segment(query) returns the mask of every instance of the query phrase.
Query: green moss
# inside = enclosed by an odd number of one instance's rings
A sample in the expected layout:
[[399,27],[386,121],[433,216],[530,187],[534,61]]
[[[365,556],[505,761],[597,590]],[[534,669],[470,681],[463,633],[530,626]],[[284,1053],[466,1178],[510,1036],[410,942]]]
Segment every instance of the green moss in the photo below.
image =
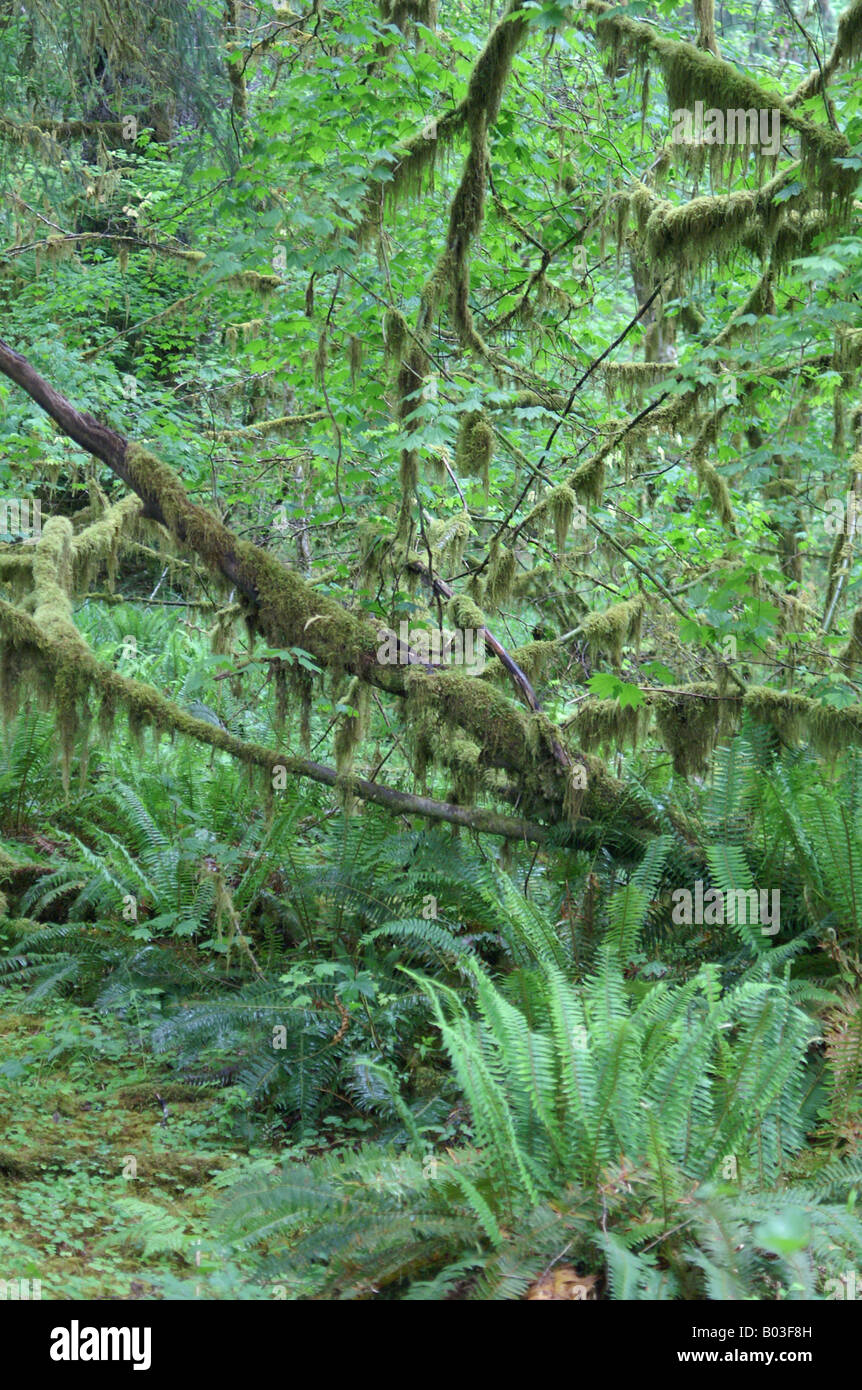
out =
[[464,414],[460,421],[454,460],[456,469],[462,476],[475,477],[481,480],[483,486],[487,491],[489,476],[489,467],[493,455],[494,441],[494,433],[484,411],[472,411]]
[[683,777],[703,772],[720,735],[728,729],[734,710],[733,703],[716,697],[719,693],[717,686],[708,682],[689,686],[686,693],[658,696],[654,702],[655,718],[667,750],[671,753],[675,772]]
[[604,650],[618,667],[620,663],[624,644],[639,639],[644,609],[644,600],[641,594],[614,605],[603,611],[588,614],[583,618],[582,626],[589,648],[594,657]]
[[469,514],[465,509],[435,522],[428,528],[428,539],[436,565],[443,570],[454,569],[460,565],[472,528]]
[[478,630],[485,626],[485,616],[479,607],[468,596],[461,594],[456,594],[449,602],[447,608],[448,614],[457,628],[464,630],[469,629]]
[[511,596],[516,573],[516,557],[513,549],[503,543],[501,537],[495,536],[490,551],[487,577],[486,592],[489,603],[496,607],[505,603]]
[[728,484],[724,478],[702,453],[696,453],[692,460],[698,480],[706,489],[721,523],[732,532],[735,527],[735,519]]
[[570,721],[568,727],[574,727],[579,742],[587,752],[603,746],[637,746],[649,723],[650,713],[645,707],[624,707],[615,699],[588,699],[581,704],[574,719]]
[[641,399],[645,389],[656,384],[677,371],[676,363],[630,361],[621,363],[605,364],[602,371],[607,393],[610,400],[618,392],[622,393],[628,400]]

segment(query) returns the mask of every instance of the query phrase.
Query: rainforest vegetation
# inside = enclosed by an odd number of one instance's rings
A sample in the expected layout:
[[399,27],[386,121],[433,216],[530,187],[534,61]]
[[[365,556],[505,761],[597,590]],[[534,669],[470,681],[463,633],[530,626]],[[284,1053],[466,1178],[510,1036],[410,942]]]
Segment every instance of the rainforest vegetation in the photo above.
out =
[[862,1009],[862,0],[696,0],[692,3],[416,0],[0,0],[0,1280],[50,1299],[768,1301],[851,1299],[862,1286]]

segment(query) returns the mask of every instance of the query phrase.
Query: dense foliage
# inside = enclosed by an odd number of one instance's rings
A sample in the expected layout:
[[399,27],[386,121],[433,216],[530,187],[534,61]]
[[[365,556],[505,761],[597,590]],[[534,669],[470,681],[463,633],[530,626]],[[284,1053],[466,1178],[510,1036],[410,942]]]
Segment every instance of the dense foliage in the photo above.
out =
[[862,593],[858,513],[862,500],[862,3],[609,3],[512,0],[497,14],[471,0],[283,3],[0,0],[0,1117],[1,1266],[54,1297],[759,1300],[847,1297],[861,1263],[862,1013]]

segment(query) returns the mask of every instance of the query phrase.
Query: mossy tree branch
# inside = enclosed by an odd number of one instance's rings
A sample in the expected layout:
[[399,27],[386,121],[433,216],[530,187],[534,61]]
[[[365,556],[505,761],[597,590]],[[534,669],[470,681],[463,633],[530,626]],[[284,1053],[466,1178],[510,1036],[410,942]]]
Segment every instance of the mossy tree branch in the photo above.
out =
[[[478,746],[484,767],[505,770],[521,789],[524,808],[553,821],[563,817],[571,796],[567,770],[560,765],[556,750],[563,740],[543,714],[525,712],[486,682],[460,672],[434,671],[383,663],[378,659],[379,635],[376,625],[321,594],[263,549],[238,538],[209,511],[191,501],[176,473],[151,453],[90,416],[78,411],[37,372],[25,358],[0,340],[0,371],[29,394],[71,439],[104,462],[142,501],[141,517],[164,525],[177,543],[194,551],[215,574],[220,574],[239,595],[250,623],[273,647],[303,646],[324,669],[350,674],[375,687],[435,710],[447,726],[463,729]],[[597,817],[618,807],[624,788],[593,759],[583,760],[591,768],[581,812]],[[568,749],[573,762],[580,756]]]

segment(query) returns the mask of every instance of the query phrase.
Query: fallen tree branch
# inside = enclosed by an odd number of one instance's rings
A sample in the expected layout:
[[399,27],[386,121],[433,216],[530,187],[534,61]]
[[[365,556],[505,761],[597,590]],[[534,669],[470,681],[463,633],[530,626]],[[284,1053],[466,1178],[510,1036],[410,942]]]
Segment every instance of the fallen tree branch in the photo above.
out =
[[[379,628],[371,619],[351,613],[330,597],[317,593],[311,585],[265,550],[234,535],[218,518],[190,499],[178,475],[160,459],[86,413],[79,412],[34,369],[27,359],[0,340],[0,372],[20,386],[80,446],[103,461],[143,502],[140,517],[162,523],[178,543],[186,545],[235,589],[251,622],[272,647],[302,646],[323,667],[355,676],[371,685],[403,698],[416,693],[421,681],[423,702],[433,704],[450,725],[464,729],[478,745],[484,765],[511,773],[522,790],[525,809],[550,820],[563,819],[572,794],[567,769],[560,766],[554,746],[562,743],[559,732],[542,713],[526,712],[481,679],[453,671],[428,671],[404,654],[404,664],[391,664],[378,658]],[[590,771],[579,812],[596,820],[617,810],[626,789],[595,759],[581,759]],[[629,812],[645,828],[652,821],[634,805]]]
[[147,722],[160,731],[175,731],[271,773],[282,768],[286,775],[349,791],[354,796],[395,813],[448,823],[511,840],[539,843],[560,839],[559,832],[548,826],[498,813],[485,808],[462,806],[405,792],[359,777],[340,778],[335,768],[240,739],[222,727],[195,717],[150,686],[124,676],[95,658],[76,629],[65,628],[61,636],[48,636],[41,625],[13,605],[0,599],[0,630],[17,651],[38,653],[39,665],[58,676],[71,661],[74,665],[80,695],[85,686],[97,692],[110,705],[124,705],[138,725]]

